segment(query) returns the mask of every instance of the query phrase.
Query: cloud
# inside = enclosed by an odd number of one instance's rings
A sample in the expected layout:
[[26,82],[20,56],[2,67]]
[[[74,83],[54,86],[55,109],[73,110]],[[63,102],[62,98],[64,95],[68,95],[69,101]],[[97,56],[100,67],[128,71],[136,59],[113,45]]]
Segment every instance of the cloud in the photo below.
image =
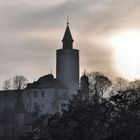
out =
[[[42,0],[38,1],[32,0],[0,0],[0,61],[1,65],[0,70],[1,74],[0,78],[3,80],[7,78],[12,75],[18,74],[20,73],[25,74],[29,77],[29,81],[33,79],[32,77],[36,77],[49,72],[52,67],[55,74],[55,50],[62,47],[61,41],[66,25],[66,19],[67,13],[69,13],[71,30],[75,41],[74,44],[76,48],[80,49],[81,65],[81,73],[83,68],[91,70],[100,70],[108,74],[113,76],[118,74],[112,64],[112,50],[102,42],[101,38],[106,36],[109,33],[119,29],[135,28],[139,28],[140,20],[139,21],[140,5],[140,0],[103,0],[58,0],[53,1],[47,0]],[[36,72],[32,72],[34,68]]]

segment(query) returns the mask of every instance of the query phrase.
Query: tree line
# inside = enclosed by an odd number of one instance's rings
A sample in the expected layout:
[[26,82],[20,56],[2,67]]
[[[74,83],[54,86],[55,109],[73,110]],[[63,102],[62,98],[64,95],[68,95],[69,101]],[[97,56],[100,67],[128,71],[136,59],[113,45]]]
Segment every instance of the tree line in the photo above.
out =
[[117,78],[114,83],[107,77],[102,74],[98,72],[93,72],[88,75],[89,79],[89,84],[90,88],[89,93],[88,100],[80,96],[84,94],[79,90],[77,94],[72,97],[67,105],[67,109],[63,110],[62,114],[58,113],[53,115],[45,115],[41,116],[37,114],[37,116],[34,121],[28,124],[31,128],[20,137],[21,140],[81,140],[139,140],[140,134],[140,80],[135,80],[130,82],[122,78]]
[[4,81],[3,83],[3,87],[1,87],[5,90],[9,90],[12,89],[19,90],[24,89],[28,83],[28,81],[26,77],[22,75],[17,75],[12,78],[9,78]]

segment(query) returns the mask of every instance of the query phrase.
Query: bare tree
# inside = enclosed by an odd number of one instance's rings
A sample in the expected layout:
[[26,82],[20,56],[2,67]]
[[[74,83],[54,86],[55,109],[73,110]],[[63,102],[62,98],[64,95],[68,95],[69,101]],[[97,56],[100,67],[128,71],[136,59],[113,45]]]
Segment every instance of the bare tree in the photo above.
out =
[[94,91],[95,94],[101,97],[103,97],[103,96],[107,90],[110,85],[111,87],[112,82],[105,76],[101,73],[99,72],[92,72],[89,74],[90,86]]
[[17,90],[20,90],[25,88],[28,83],[28,80],[22,75],[16,75],[13,79],[13,88]]
[[3,82],[3,89],[6,90],[10,89],[11,87],[11,78],[7,79]]
[[112,96],[118,94],[118,92],[125,91],[133,89],[137,90],[135,89],[138,89],[139,91],[140,87],[140,80],[138,79],[133,80],[135,81],[129,81],[123,78],[119,77],[118,76],[115,80],[115,82],[112,89],[114,90],[112,90],[110,95]]
[[129,83],[129,81],[128,80],[121,77],[117,77],[113,82],[110,93],[110,96],[114,96],[114,95],[118,94],[119,91],[123,91],[127,89],[128,89]]
[[135,79],[134,81],[130,81],[129,84],[129,88],[131,89],[135,89],[139,88],[140,90],[140,79]]
[[128,84],[128,80],[125,79],[121,77],[117,77],[115,80],[115,82],[117,85],[121,87],[122,86],[126,86]]
[[119,77],[118,76],[115,80],[115,85],[118,89],[119,90],[123,90],[124,88],[124,90],[128,87],[129,81],[126,79]]

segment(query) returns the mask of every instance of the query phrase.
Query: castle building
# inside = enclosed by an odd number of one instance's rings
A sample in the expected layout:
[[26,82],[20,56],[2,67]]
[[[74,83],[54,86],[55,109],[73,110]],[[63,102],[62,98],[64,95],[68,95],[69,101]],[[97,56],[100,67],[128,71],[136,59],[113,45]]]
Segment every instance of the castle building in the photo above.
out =
[[40,110],[40,113],[43,114],[53,114],[57,112],[61,112],[61,108],[63,108],[63,104],[65,104],[67,98],[66,95],[66,90],[65,85],[61,82],[63,81],[58,80],[55,78],[54,78],[52,74],[49,74],[41,77],[35,82],[28,84],[26,89],[23,92],[23,97],[25,109],[26,110],[31,113],[36,111],[36,109]]
[[66,104],[69,98],[74,94],[76,94],[79,87],[79,50],[75,49],[73,49],[73,41],[74,41],[71,34],[68,22],[67,25],[62,41],[63,44],[62,49],[58,49],[56,52],[56,78],[54,78],[52,74],[49,74],[39,78],[36,82],[28,84],[26,89],[24,91],[24,98],[25,109],[30,112],[33,112],[36,106],[37,107],[38,106],[43,114],[45,113],[49,113],[53,114],[54,113],[59,112],[66,107]]
[[[0,111],[4,110],[5,108],[5,100],[6,102],[6,107],[13,109],[17,110],[15,107],[22,106],[20,102],[23,102],[24,108],[25,111],[31,113],[37,110],[41,112],[41,114],[47,114],[45,113],[53,114],[57,112],[61,112],[62,109],[66,108],[66,104],[73,94],[76,94],[79,87],[79,50],[73,48],[73,43],[74,41],[72,37],[69,25],[69,23],[68,22],[66,28],[62,41],[62,48],[57,50],[56,53],[56,78],[51,74],[45,75],[41,77],[36,81],[32,83],[29,83],[26,88],[20,91],[20,93],[21,97],[18,96],[19,91],[11,91],[13,90],[7,91],[0,91]],[[22,114],[18,108],[18,113],[19,115],[20,113],[20,118],[24,118]],[[5,98],[5,92],[9,92]],[[23,106],[22,108],[22,112],[23,112]]]
[[[23,132],[25,124],[28,123],[28,119],[30,122],[30,114],[31,114],[37,111],[41,114],[53,114],[58,112],[61,113],[63,109],[66,109],[66,104],[71,97],[79,91],[81,92],[81,95],[84,100],[89,98],[88,91],[89,93],[88,82],[88,77],[84,74],[81,78],[81,87],[79,87],[79,50],[73,48],[73,43],[74,41],[71,34],[69,24],[68,22],[67,25],[62,41],[62,48],[57,50],[56,53],[56,78],[51,74],[45,75],[39,78],[38,80],[28,84],[26,88],[21,90],[10,90],[0,91],[0,126],[0,136],[5,133],[7,138],[7,139],[11,140],[10,139],[13,133],[15,136],[19,135],[19,132]],[[15,129],[17,130],[13,132],[14,128]],[[15,135],[14,132],[15,132],[17,133]],[[15,138],[12,139],[16,139],[16,137]]]

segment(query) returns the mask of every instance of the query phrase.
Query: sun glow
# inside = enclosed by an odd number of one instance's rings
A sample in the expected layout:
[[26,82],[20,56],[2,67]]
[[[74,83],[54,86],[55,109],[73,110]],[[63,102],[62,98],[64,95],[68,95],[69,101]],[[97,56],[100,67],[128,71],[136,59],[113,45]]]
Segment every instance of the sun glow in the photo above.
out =
[[111,46],[112,46],[114,50],[114,54],[113,57],[114,63],[116,68],[122,75],[131,80],[136,78],[140,78],[140,31],[125,31],[121,32],[118,32],[110,36],[108,41]]

